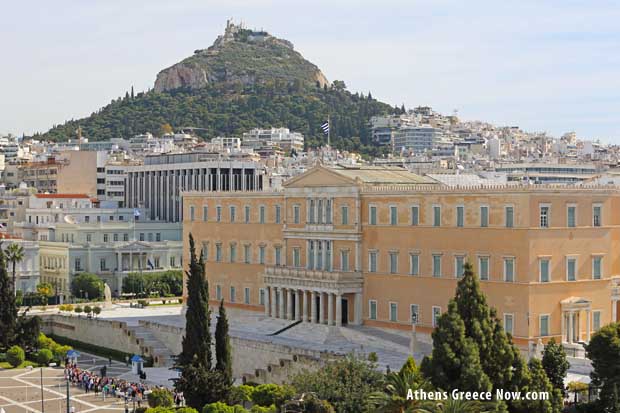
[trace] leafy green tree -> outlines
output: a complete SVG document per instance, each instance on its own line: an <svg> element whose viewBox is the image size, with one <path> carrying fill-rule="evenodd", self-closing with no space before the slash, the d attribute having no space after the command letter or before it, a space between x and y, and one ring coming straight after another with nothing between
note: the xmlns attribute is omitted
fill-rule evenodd
<svg viewBox="0 0 620 413"><path fill-rule="evenodd" d="M4 253L6 257L6 260L12 264L12 276L14 292L16 292L17 288L16 279L16 264L20 262L24 259L25 255L23 246L17 243L11 243L6 249Z"/></svg>
<svg viewBox="0 0 620 413"><path fill-rule="evenodd" d="M47 349L42 349L38 351L37 356L37 362L41 365L48 365L51 361L53 358L53 354L51 350Z"/></svg>
<svg viewBox="0 0 620 413"><path fill-rule="evenodd" d="M94 306L92 310L93 314L96 316L98 316L101 312L102 311L101 307L97 306Z"/></svg>
<svg viewBox="0 0 620 413"><path fill-rule="evenodd" d="M170 390L163 388L155 389L151 391L147 397L149 406L154 407L172 407L174 404L174 399Z"/></svg>
<svg viewBox="0 0 620 413"><path fill-rule="evenodd" d="M92 307L89 305L85 305L84 308L84 312L86 315L90 315L92 312Z"/></svg>
<svg viewBox="0 0 620 413"><path fill-rule="evenodd" d="M339 413L356 413L373 411L370 395L374 392L382 390L383 386L383 375L377 371L377 365L354 355L349 355L345 358L327 362L322 369L312 372L304 372L294 377L291 384L299 392L306 393L313 392L318 398L328 401Z"/></svg>
<svg viewBox="0 0 620 413"><path fill-rule="evenodd" d="M548 399L542 398L539 400L532 400L524 401L522 405L526 406L526 411L545 413L561 413L563 406L563 398L560 390L553 387L547 376L540 360L533 358L528 363L529 373L530 371L531 379L528 389L529 392L535 392L540 395L545 394L549 395Z"/></svg>
<svg viewBox="0 0 620 413"><path fill-rule="evenodd" d="M36 286L37 293L38 293L46 297L52 297L54 294L54 290L53 286L49 283L41 283Z"/></svg>
<svg viewBox="0 0 620 413"><path fill-rule="evenodd" d="M240 404L245 407L247 403L252 400L252 395L254 391L254 387L247 385L238 385L240 386L235 386L231 388L229 400L229 404L233 405L236 404Z"/></svg>
<svg viewBox="0 0 620 413"><path fill-rule="evenodd" d="M86 298L94 300L98 299L103 295L104 283L97 275L90 273L81 273L74 276L74 277L71 283L71 291L73 296L81 298Z"/></svg>
<svg viewBox="0 0 620 413"><path fill-rule="evenodd" d="M257 386L252 393L252 400L255 404L266 407L273 405L279 407L286 401L294 396L295 390L291 387L287 385L267 384L262 384Z"/></svg>
<svg viewBox="0 0 620 413"><path fill-rule="evenodd" d="M601 405L607 408L612 408L614 403L614 390L620 383L620 348L620 323L612 323L603 327L592 336L590 341L586 348L586 355L591 360L593 369L591 376L593 385L601 387L600 395Z"/></svg>
<svg viewBox="0 0 620 413"><path fill-rule="evenodd" d="M226 311L224 307L224 301L222 298L220 305L218 318L216 323L215 338L216 362L216 369L222 372L232 385L232 353L230 342L228 320L226 315Z"/></svg>
<svg viewBox="0 0 620 413"><path fill-rule="evenodd" d="M437 327L432 333L433 347L431 356L424 358L422 365L423 374L428 377L434 386L444 389L458 389L462 391L491 391L492 385L488 377L482 369L478 348L474 340L466 335L465 325L458 312L456 302L451 300L448 306L448 311L440 316Z"/></svg>
<svg viewBox="0 0 620 413"><path fill-rule="evenodd" d="M37 347L37 341L40 333L41 325L41 319L37 316L27 316L27 310L19 315L17 322L15 343L21 347L27 349L33 349Z"/></svg>
<svg viewBox="0 0 620 413"><path fill-rule="evenodd" d="M302 394L301 397L287 401L283 406L282 410L291 413L336 413L333 407L329 402L320 399L311 393L306 394Z"/></svg>
<svg viewBox="0 0 620 413"><path fill-rule="evenodd" d="M563 346L559 344L553 338L545 345L542 360L542 365L553 387L561 391L563 396L566 396L566 389L564 385L564 380L568 371L570 364L567 359Z"/></svg>
<svg viewBox="0 0 620 413"><path fill-rule="evenodd" d="M11 347L10 347L6 353L6 359L9 364L13 367L17 367L22 364L25 360L25 353L23 349L16 345Z"/></svg>
<svg viewBox="0 0 620 413"><path fill-rule="evenodd" d="M12 283L6 272L5 257L3 253L0 253L0 347L3 349L7 349L15 339L17 334L17 324L18 312L15 297L15 291Z"/></svg>
<svg viewBox="0 0 620 413"><path fill-rule="evenodd" d="M183 392L187 405L196 409L200 409L207 404L230 399L230 385L222 373L216 370L207 370L197 363L193 363L183 367L180 377L175 382L174 386L177 391Z"/></svg>

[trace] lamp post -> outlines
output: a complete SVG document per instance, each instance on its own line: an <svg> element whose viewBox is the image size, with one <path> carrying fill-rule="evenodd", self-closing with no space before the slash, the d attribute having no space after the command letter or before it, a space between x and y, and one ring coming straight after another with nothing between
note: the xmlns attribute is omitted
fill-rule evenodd
<svg viewBox="0 0 620 413"><path fill-rule="evenodd" d="M41 412L44 413L44 398L43 379L43 367L41 367L40 370L40 378L41 396Z"/></svg>
<svg viewBox="0 0 620 413"><path fill-rule="evenodd" d="M414 311L411 316L412 329L411 333L411 337L410 348L411 356L414 357L415 350L416 346L416 326L418 322L418 314Z"/></svg>

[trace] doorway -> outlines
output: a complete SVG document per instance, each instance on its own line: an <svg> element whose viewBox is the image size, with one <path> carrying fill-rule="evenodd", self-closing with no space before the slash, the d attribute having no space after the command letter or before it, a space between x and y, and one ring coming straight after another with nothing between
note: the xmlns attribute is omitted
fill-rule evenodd
<svg viewBox="0 0 620 413"><path fill-rule="evenodd" d="M342 312L341 319L341 323L343 326L348 324L348 318L349 320L348 311L348 299L346 298L341 298L341 304Z"/></svg>

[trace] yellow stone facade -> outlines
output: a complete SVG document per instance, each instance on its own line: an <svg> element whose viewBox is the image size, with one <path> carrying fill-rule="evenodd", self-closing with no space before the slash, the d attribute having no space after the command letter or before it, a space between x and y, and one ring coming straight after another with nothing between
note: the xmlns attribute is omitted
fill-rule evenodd
<svg viewBox="0 0 620 413"><path fill-rule="evenodd" d="M418 314L418 331L432 331L436 317L445 309L454 292L463 263L470 262L481 279L482 289L517 343L523 346L553 337L566 343L585 342L598 327L617 319L620 296L620 191L614 187L593 187L507 186L491 188L449 188L408 172L379 168L327 168L318 166L284 184L284 189L276 192L184 192L184 255L188 256L188 237L191 232L205 255L212 299L224 298L226 304L264 312L266 316L332 324L362 324L401 329L411 329L412 312Z"/></svg>

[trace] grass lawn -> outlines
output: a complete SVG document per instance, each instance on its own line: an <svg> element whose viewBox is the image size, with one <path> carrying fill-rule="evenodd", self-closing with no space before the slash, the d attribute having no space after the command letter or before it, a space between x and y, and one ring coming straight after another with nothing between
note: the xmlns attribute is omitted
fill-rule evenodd
<svg viewBox="0 0 620 413"><path fill-rule="evenodd" d="M26 360L17 367L15 368L24 368L30 366L35 367L39 367L38 363L33 362L28 360ZM0 368L5 369L13 369L13 368L9 363L5 361L6 362L0 362Z"/></svg>

